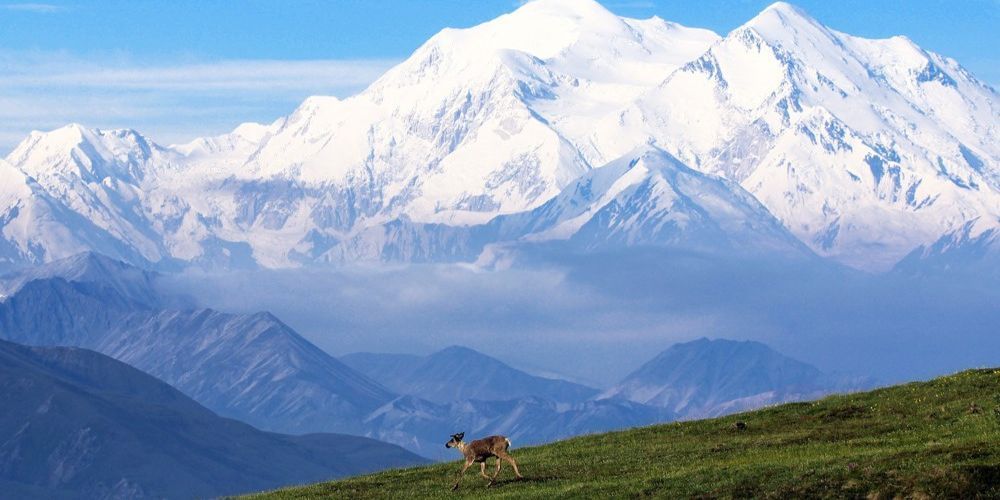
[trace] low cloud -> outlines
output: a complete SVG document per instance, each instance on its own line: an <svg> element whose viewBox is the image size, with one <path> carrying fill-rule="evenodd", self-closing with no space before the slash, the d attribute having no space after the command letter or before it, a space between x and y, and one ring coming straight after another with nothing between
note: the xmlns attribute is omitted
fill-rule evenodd
<svg viewBox="0 0 1000 500"><path fill-rule="evenodd" d="M336 92L363 87L381 75L395 61L381 60L322 60L300 61L265 60L229 60L207 63L183 64L168 66L118 66L82 62L59 67L47 64L9 68L13 73L0 78L0 86L18 88L36 88L43 92L45 88L68 89L230 92L235 91L291 92L300 93L323 89Z"/></svg>
<svg viewBox="0 0 1000 500"><path fill-rule="evenodd" d="M614 380L668 345L709 333L720 323L708 313L648 309L630 298L616 298L586 284L573 281L563 270L545 269L486 272L450 265L414 265L387 269L350 269L270 270L217 274L191 274L168 277L168 288L188 294L213 307L234 312L271 311L309 339L336 356L359 351L414 353L426 354L453 344L469 346L530 370L560 373L598 385Z"/></svg>
<svg viewBox="0 0 1000 500"><path fill-rule="evenodd" d="M223 133L246 121L270 121L289 112L305 98L312 95L349 96L363 89L397 61L380 59L287 61L268 60L181 61L170 64L146 64L134 61L124 54L112 54L86 59L63 53L0 52L0 152L8 151L32 130L49 130L73 121L98 128L127 127L142 131L162 143L183 142L197 136Z"/></svg>
<svg viewBox="0 0 1000 500"><path fill-rule="evenodd" d="M994 285L976 287L963 280L912 280L898 276L872 276L823 265L708 260L684 255L635 253L563 259L530 268L486 272L453 265L419 265L372 269L307 269L173 276L167 280L171 288L192 294L211 307L238 312L269 310L316 344L335 355L359 351L428 353L453 344L465 345L537 372L555 372L596 385L609 385L674 343L703 337L759 340L790 356L815 364L825 371L874 376L885 382L920 378L985 364L996 364L1000 343L994 328L1000 321L1000 293Z"/></svg>
<svg viewBox="0 0 1000 500"><path fill-rule="evenodd" d="M12 11L17 11L41 14L52 14L62 12L66 10L66 7L51 4L39 3L15 3L13 4L4 4L0 5L0 9Z"/></svg>

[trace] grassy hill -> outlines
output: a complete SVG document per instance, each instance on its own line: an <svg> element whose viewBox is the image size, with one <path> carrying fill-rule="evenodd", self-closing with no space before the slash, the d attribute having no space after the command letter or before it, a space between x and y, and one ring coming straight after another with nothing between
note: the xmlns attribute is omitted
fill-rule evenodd
<svg viewBox="0 0 1000 500"><path fill-rule="evenodd" d="M717 419L675 423L577 438L542 446L512 450L526 479L516 482L507 464L497 484L487 490L476 465L469 469L458 493L448 490L459 467L458 462L390 471L343 480L261 494L254 498L455 498L471 496L497 498L644 497L722 497L955 498L1000 498L1000 368L967 371L926 382L914 383L862 393L830 397L814 402L794 403ZM735 430L736 421L746 422L746 430Z"/></svg>

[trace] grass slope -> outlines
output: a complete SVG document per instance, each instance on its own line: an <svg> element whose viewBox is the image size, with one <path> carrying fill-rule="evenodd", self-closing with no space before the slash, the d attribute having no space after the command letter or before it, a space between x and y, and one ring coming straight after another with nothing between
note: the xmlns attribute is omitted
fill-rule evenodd
<svg viewBox="0 0 1000 500"><path fill-rule="evenodd" d="M344 480L260 494L253 498L453 498L466 497L517 498L627 497L766 497L777 498L812 497L862 498L922 497L1000 498L1000 368L968 371L930 381L776 407L717 419L675 423L576 438L543 446L511 450L527 479L513 482L513 472L505 465L499 482L487 490L476 466L470 468L458 492L448 491L459 463L394 470ZM732 428L736 421L744 421L748 427L741 432Z"/></svg>

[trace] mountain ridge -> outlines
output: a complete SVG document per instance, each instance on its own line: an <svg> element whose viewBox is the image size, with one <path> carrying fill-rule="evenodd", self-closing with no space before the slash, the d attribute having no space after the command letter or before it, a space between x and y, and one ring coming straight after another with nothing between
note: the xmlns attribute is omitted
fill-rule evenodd
<svg viewBox="0 0 1000 500"><path fill-rule="evenodd" d="M481 366L471 359L446 350L444 360L417 374L432 381L416 390L445 395L458 383L465 383L465 395L477 393L504 401L473 399L435 403L416 396L398 394L313 345L270 313L231 314L204 308L173 309L171 296L137 292L134 287L103 286L130 281L116 275L149 277L124 263L87 253L10 276L18 284L27 276L34 276L0 301L0 338L29 345L85 347L130 364L168 383L221 416L238 419L268 431L298 434L328 432L362 435L397 444L426 457L442 458L438 439L453 432L457 423L486 432L510 434L523 442L541 442L578 434L661 421L672 417L668 411L627 401L584 401L596 391L573 383L530 376L492 359L497 377L485 386L467 369ZM121 290L132 296L158 298L153 304L128 299ZM506 384L511 380L534 385L534 391ZM156 287L146 279L131 282ZM88 272L97 264L105 273Z"/></svg>
<svg viewBox="0 0 1000 500"><path fill-rule="evenodd" d="M14 181L0 192L1 258L10 267L54 260L90 249L146 266L280 267L364 261L475 262L485 245L517 245L490 232L490 220L531 213L603 166L628 159L639 148L656 148L702 175L724 179L746 191L813 253L865 270L885 271L921 245L927 246L973 221L972 237L1000 226L1000 97L954 61L919 48L904 36L873 41L830 30L798 8L779 1L725 36L656 19L639 20L617 17L594 1L563 3L556 1L530 2L506 15L471 28L443 30L359 94L344 99L311 97L286 117L269 124L244 124L228 134L171 147L158 145L133 130L94 131L75 125L29 136L0 165Z"/></svg>
<svg viewBox="0 0 1000 500"><path fill-rule="evenodd" d="M931 54L902 39L866 40L837 32L819 24L800 9L779 2L714 44L709 50L622 111L624 126L616 121L599 127L594 142L649 140L694 167L737 181L757 198L800 239L818 253L861 268L865 260L872 269L884 270L921 242L930 242L972 213L982 215L980 232L995 224L999 202L995 187L980 189L996 172L996 168L972 168L963 150L987 165L1000 163L1000 151L996 151L998 94L953 62ZM856 258L837 250L848 238L860 253ZM676 100L674 95L688 95L692 99ZM671 134L681 128L686 134Z"/></svg>
<svg viewBox="0 0 1000 500"><path fill-rule="evenodd" d="M0 301L0 334L4 339L28 345L74 346L92 349L132 365L168 383L222 415L270 430L297 433L328 431L364 433L361 427L349 423L392 399L393 395L386 389L354 371L317 348L269 313L230 314L203 308L171 309L174 301L137 302L121 294L118 288L101 285L126 281L120 276L144 275L141 286L153 286L145 274L125 264L113 265L114 260L86 255L51 264L32 274L37 276ZM88 267L96 260L119 275L80 273L74 266ZM155 295L153 291L129 288L132 295L144 298Z"/></svg>
<svg viewBox="0 0 1000 500"><path fill-rule="evenodd" d="M0 392L4 393L5 410L0 418L0 433L6 437L0 447L0 479L6 493L41 498L145 498L214 496L351 474L424 461L398 447L368 439L342 435L290 436L263 432L240 422L221 418L168 385L128 365L93 351L75 348L28 347L0 340Z"/></svg>
<svg viewBox="0 0 1000 500"><path fill-rule="evenodd" d="M570 404L584 402L598 393L596 389L566 381L534 376L511 367L502 361L466 347L450 346L425 356L403 355L388 355L373 353L357 353L343 356L339 359L355 369L400 394L417 396L430 401L443 404L471 400L507 400L525 397L539 397Z"/></svg>
<svg viewBox="0 0 1000 500"><path fill-rule="evenodd" d="M719 339L711 340L705 337L688 342L675 344L660 353L625 377L615 386L603 392L598 398L623 398L639 403L663 407L685 419L712 417L790 401L811 399L835 392L854 391L875 385L869 380L851 380L839 381L822 373L816 367L783 355L760 342Z"/></svg>

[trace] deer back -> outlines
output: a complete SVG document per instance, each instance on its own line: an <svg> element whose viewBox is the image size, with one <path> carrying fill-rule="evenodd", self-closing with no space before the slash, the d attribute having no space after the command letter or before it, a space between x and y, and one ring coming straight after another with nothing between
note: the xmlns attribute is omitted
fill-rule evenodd
<svg viewBox="0 0 1000 500"><path fill-rule="evenodd" d="M469 443L466 449L466 454L472 457L479 458L485 458L495 456L506 451L507 445L507 438L498 435L496 436L491 436L481 439L475 440Z"/></svg>

